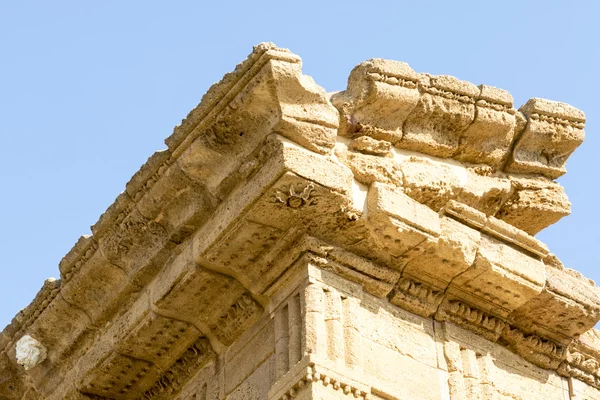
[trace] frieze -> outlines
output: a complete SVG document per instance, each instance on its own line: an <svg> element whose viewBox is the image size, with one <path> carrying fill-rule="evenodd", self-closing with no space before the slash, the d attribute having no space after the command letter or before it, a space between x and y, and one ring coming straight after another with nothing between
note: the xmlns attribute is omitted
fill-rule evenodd
<svg viewBox="0 0 600 400"><path fill-rule="evenodd" d="M568 351L567 359L560 364L557 370L558 374L567 377L572 377L580 380L600 390L600 370L599 368L600 364L599 360L592 356L575 351L574 352Z"/></svg>
<svg viewBox="0 0 600 400"><path fill-rule="evenodd" d="M557 369L562 361L567 357L567 352L564 347L550 340L544 339L536 335L527 335L519 329L506 324L500 337L507 342L508 346L524 358L537 366L548 369Z"/></svg>
<svg viewBox="0 0 600 400"><path fill-rule="evenodd" d="M479 309L457 300L449 300L445 298L442 303L435 316L438 321L450 321L460 326L473 331L492 341L496 341L500 336L506 324L506 322Z"/></svg>
<svg viewBox="0 0 600 400"><path fill-rule="evenodd" d="M444 291L436 290L429 286L415 281L408 277L402 277L398 283L393 293L390 298L391 303L399 306L424 317L431 317L437 310L444 296Z"/></svg>

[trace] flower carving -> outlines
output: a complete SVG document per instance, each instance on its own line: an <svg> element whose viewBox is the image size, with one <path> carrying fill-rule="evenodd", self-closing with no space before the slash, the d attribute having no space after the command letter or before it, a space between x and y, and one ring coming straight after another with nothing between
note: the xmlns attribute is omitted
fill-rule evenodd
<svg viewBox="0 0 600 400"><path fill-rule="evenodd" d="M303 187L299 185L290 184L289 186L284 186L277 190L276 190L275 194L276 200L292 208L299 208L307 204L311 204L311 196L315 186L311 183Z"/></svg>

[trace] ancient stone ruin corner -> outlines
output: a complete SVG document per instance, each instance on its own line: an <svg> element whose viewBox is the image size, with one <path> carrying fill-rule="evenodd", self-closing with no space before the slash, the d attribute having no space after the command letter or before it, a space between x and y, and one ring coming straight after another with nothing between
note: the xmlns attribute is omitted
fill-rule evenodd
<svg viewBox="0 0 600 400"><path fill-rule="evenodd" d="M83 236L60 263L60 280L47 280L38 295L0 334L0 399L55 400L114 399L248 400L335 399L409 400L414 399L600 399L600 334L593 328L600 318L600 292L593 282L565 266L534 235L570 213L570 203L557 178L566 172L565 161L584 139L584 112L566 104L533 97L517 110L509 93L499 88L416 72L404 62L374 59L358 64L350 74L346 91L329 94L302 71L299 56L265 42L210 90L166 140L167 149L152 155L94 226L91 236Z"/></svg>

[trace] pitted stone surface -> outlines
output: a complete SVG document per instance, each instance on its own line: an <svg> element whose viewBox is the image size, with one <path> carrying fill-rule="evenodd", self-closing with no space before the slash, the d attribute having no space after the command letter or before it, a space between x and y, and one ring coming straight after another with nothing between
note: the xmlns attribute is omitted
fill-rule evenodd
<svg viewBox="0 0 600 400"><path fill-rule="evenodd" d="M600 399L600 334L592 328L600 318L600 292L593 282L561 264L546 245L532 236L571 212L564 189L553 180L566 172L565 161L583 140L585 117L581 111L563 103L533 98L517 111L511 95L502 89L414 71L404 62L374 59L359 64L350 74L347 90L330 95L302 72L300 57L266 42L255 47L250 56L211 88L166 141L168 148L151 156L92 228L93 235L82 237L60 263L61 280L47 280L39 294L0 335L0 399L203 399L289 400L294 399Z"/></svg>

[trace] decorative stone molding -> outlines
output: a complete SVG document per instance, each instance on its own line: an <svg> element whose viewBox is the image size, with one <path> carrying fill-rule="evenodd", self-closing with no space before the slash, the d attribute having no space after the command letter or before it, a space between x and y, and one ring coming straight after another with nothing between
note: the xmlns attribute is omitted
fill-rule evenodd
<svg viewBox="0 0 600 400"><path fill-rule="evenodd" d="M391 303L399 306L424 317L431 317L437 310L442 300L444 295L443 291L436 290L422 283L416 282L409 278L403 276L397 285L390 299Z"/></svg>
<svg viewBox="0 0 600 400"><path fill-rule="evenodd" d="M527 335L518 329L506 324L501 336L515 352L534 364L543 368L552 369L557 369L562 361L567 357L567 352L565 348L549 340L545 340L535 335Z"/></svg>
<svg viewBox="0 0 600 400"><path fill-rule="evenodd" d="M490 341L496 341L500 336L507 323L499 318L491 315L481 310L457 300L449 300L445 298L437 312L435 318L439 321L447 321L455 323L457 325L473 331L479 334Z"/></svg>
<svg viewBox="0 0 600 400"><path fill-rule="evenodd" d="M567 104L534 98L528 101L520 110L523 114L517 113L513 106L513 97L504 90L485 85L476 86L449 76L436 76L415 73L406 63L377 59L373 59L360 64L351 73L346 91L336 94L332 100L342 115L342 134L357 136L362 134L389 141L396 146L440 157L452 157L464 162L485 163L495 168L501 168L510 156L506 171L521 173L541 173L553 179L565 173L564 164L567 158L583 140L583 128L585 117L582 112ZM542 138L553 138L547 142L549 148L543 149ZM529 159L535 154L538 159Z"/></svg>
<svg viewBox="0 0 600 400"><path fill-rule="evenodd" d="M280 397L276 400L290 400L298 396L298 394L310 384L321 384L335 391L339 391L346 395L350 395L355 398L361 398L367 400L371 399L370 394L365 392L358 388L332 377L320 372L318 367L312 365L307 368L306 375L293 385Z"/></svg>
<svg viewBox="0 0 600 400"><path fill-rule="evenodd" d="M392 366L407 364L406 368L458 398L521 397L500 386L493 376L508 358L523 377L535 366L553 379L576 378L594 390L599 387L600 343L593 328L600 318L600 291L590 280L564 267L534 235L570 212L570 205L562 187L552 180L565 172L565 161L583 139L584 113L562 103L533 99L516 112L509 92L448 77L416 73L405 63L375 59L360 64L351 72L347 90L330 96L301 72L300 57L270 44L261 44L231 73L215 84L166 141L168 148L151 156L92 228L93 236L82 236L59 265L62 281L48 280L34 300L0 335L0 399L152 399L189 398L200 377L205 389L221 398L268 397L274 399L351 396L378 399L412 398ZM439 336L439 327L459 329L470 341ZM17 339L29 337L39 340L28 347ZM34 357L22 351L31 346L40 352ZM17 368L20 360L30 369Z"/></svg>
<svg viewBox="0 0 600 400"><path fill-rule="evenodd" d="M565 164L567 159L578 146L583 142L585 118L584 113L568 104L536 98L531 98L520 110L528 117L528 123L525 129L521 134L515 145L511 160L507 167L507 172L526 173L532 174L540 173L554 180L566 172Z"/></svg>

